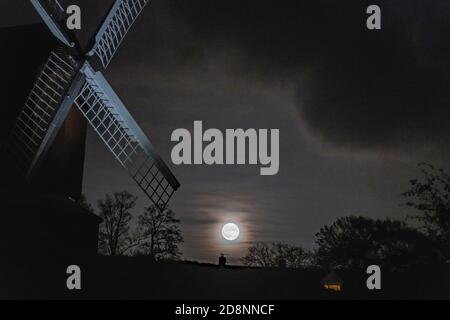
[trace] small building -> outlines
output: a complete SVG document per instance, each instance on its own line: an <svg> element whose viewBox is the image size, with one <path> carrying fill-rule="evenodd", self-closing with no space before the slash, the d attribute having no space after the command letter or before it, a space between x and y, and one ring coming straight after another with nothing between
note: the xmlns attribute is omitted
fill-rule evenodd
<svg viewBox="0 0 450 320"><path fill-rule="evenodd" d="M327 290L339 292L343 290L343 280L333 271L329 273L322 279L321 283L323 287Z"/></svg>
<svg viewBox="0 0 450 320"><path fill-rule="evenodd" d="M218 260L218 265L221 267L225 267L226 265L226 258L222 252Z"/></svg>

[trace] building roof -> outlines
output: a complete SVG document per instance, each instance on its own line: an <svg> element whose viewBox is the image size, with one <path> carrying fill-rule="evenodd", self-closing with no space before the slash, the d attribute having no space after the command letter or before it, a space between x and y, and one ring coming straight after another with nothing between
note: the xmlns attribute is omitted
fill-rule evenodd
<svg viewBox="0 0 450 320"><path fill-rule="evenodd" d="M321 283L323 284L338 283L343 284L343 282L342 278L333 271L329 273L322 279Z"/></svg>

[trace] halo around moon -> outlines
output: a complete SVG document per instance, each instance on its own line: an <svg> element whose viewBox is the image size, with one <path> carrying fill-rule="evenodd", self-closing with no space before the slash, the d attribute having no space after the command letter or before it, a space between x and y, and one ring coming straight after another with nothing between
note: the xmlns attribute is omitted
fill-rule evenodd
<svg viewBox="0 0 450 320"><path fill-rule="evenodd" d="M240 231L238 226L234 223L227 223L222 227L222 231L221 231L223 238L229 241L231 241L235 240L239 237Z"/></svg>

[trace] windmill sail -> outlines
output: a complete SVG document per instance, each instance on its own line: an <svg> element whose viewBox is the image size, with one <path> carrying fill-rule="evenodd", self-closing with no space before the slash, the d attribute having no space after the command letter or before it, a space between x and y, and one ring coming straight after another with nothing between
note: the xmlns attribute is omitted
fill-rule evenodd
<svg viewBox="0 0 450 320"><path fill-rule="evenodd" d="M86 118L98 135L122 166L126 168L132 177L155 205L165 208L173 193L179 188L179 183L155 151L151 143L107 82L100 72L95 72L87 61L81 70L86 80L82 90L76 99L75 104Z"/></svg>
<svg viewBox="0 0 450 320"><path fill-rule="evenodd" d="M78 69L75 61L63 53L52 52L39 75L19 115L10 137L7 143L7 148L16 161L24 176L29 177L35 167L42 158L54 139L65 118L68 113L76 95L81 88L83 81L77 75Z"/></svg>
<svg viewBox="0 0 450 320"><path fill-rule="evenodd" d="M66 15L63 9L57 0L31 0L32 5L33 5L38 13L49 28L55 37L59 39L61 42L70 47L74 47L75 43L71 41L69 37L65 31Z"/></svg>
<svg viewBox="0 0 450 320"><path fill-rule="evenodd" d="M75 38L75 45L67 36L62 25L66 15L57 0L30 0L56 37L73 49L63 49L51 53L21 111L7 144L7 149L26 177L29 178L43 159L73 105L78 108L108 148L155 205L164 208L180 184L156 152L154 147L100 72L95 72L89 63L88 56L97 55L105 68L107 67L131 26L149 0L116 0L95 38L93 49L85 56ZM74 57L81 60L76 61Z"/></svg>
<svg viewBox="0 0 450 320"><path fill-rule="evenodd" d="M149 0L117 0L114 4L100 29L99 30L95 38L95 43L92 49L89 53L90 56L97 55L105 69L108 66L121 43L134 22L142 11Z"/></svg>

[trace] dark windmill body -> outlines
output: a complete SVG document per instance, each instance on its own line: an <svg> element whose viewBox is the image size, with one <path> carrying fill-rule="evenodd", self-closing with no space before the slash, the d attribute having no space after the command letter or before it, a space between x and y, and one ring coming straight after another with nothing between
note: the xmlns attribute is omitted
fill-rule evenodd
<svg viewBox="0 0 450 320"><path fill-rule="evenodd" d="M34 194L41 193L56 194L78 200L81 194L86 130L86 120L74 109L69 112L67 117L57 134L53 143L49 149L45 158L36 174L35 179L27 181L19 169L16 158L12 157L9 150L2 149L2 159L3 163L2 178L0 182L0 192L2 199L11 200L17 197L21 200ZM2 105L2 125L0 129L0 145L4 146L11 136L11 132L35 81L48 57L48 52L57 46L57 41L49 33L47 27L43 24L34 24L22 26L5 28L0 30L0 42L9 50L0 50L0 56L3 61L10 61L2 69L2 77L3 83L1 87Z"/></svg>
<svg viewBox="0 0 450 320"><path fill-rule="evenodd" d="M83 238L83 230L96 229L87 226L98 226L99 220L95 217L89 218L89 213L82 210L78 218L72 205L65 200L74 201L80 199L83 168L86 125L90 125L111 152L155 205L165 207L173 194L179 187L179 183L159 156L151 143L102 74L92 66L99 65L106 69L130 28L149 0L116 0L92 41L92 46L86 52L82 49L73 33L66 29L67 16L57 0L30 0L54 37L44 36L41 25L22 29L24 37L37 34L36 38L29 40L36 43L36 54L32 51L23 51L23 38L16 43L23 56L32 56L33 63L27 61L21 69L25 75L27 65L31 67L26 76L31 81L15 80L14 86L24 97L25 89L19 85L29 82L32 88L26 95L25 103L22 109L8 112L10 133L2 133L5 146L5 159L9 159L8 179L1 185L7 197L24 205L12 205L11 216L38 216L45 213L45 206L39 208L39 213L30 212L36 202L47 203L52 213L58 215L48 219L31 219L38 229L48 228L47 232L38 232L34 235L52 233L56 230L76 226L72 234ZM11 220L9 230L20 230L19 224L27 222L25 218ZM11 51L9 61L22 61L15 59ZM6 235L6 243L15 241ZM96 244L96 237L90 235L91 241ZM50 242L61 241L48 236ZM74 243L82 243L81 239L73 239ZM34 69L38 61L41 66L38 70ZM13 33L22 31L16 29L8 31ZM63 214L70 211L70 217ZM45 59L42 51L47 51Z"/></svg>

